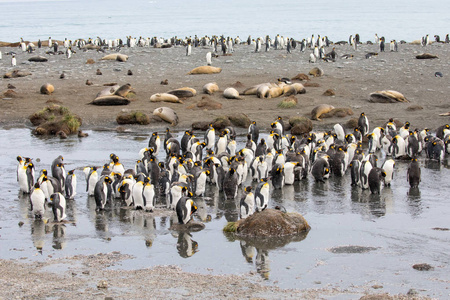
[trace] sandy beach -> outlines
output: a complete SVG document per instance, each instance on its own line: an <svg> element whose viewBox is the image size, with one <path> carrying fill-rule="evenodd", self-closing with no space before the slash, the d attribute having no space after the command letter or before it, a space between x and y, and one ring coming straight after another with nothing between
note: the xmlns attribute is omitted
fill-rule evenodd
<svg viewBox="0 0 450 300"><path fill-rule="evenodd" d="M184 46L166 49L142 48L121 49L121 53L129 56L128 62L106 61L100 59L107 54L91 50L84 52L78 49L70 60L63 55L45 55L46 48L37 49L36 54L20 53L20 49L2 48L3 58L0 62L0 71L2 75L13 70L27 71L33 74L22 78L2 79L1 93L7 92L7 84L14 84L18 98L1 100L1 125L6 126L18 126L29 125L28 116L46 106L48 101L56 101L81 117L83 121L82 129L107 128L117 128L116 117L120 112L140 110L150 115L156 107L165 106L173 108L179 116L179 123L173 130L183 130L196 121L211 121L219 116L242 112L255 121L264 129L279 115L286 119L293 116L310 116L311 109L320 104L325 103L338 107L352 108L354 115L343 118L329 118L313 122L314 128L330 128L337 122L344 124L351 118L357 117L361 112L365 112L372 126L380 126L390 118L411 123L412 128L435 128L447 122L449 118L438 115L450 110L446 97L450 88L445 71L448 67L449 49L448 44L435 44L425 47L409 44L399 44L399 52L385 52L369 59L365 59L366 52L378 52L377 45L361 45L356 52L349 45L335 46L339 57L344 54L355 54L353 59L339 59L335 62L321 62L313 64L308 62L309 52L301 53L298 49L289 54L284 50L255 53L252 46L238 45L232 55L213 58L212 66L222 67L222 73L205 75L186 75L192 69L206 64L205 55L210 49L194 48L191 56L186 56ZM253 95L244 96L244 100L229 100L222 97L222 91L239 81L242 85L236 89L241 92L246 88L265 82L275 82L281 77L291 78L300 73L307 73L314 67L320 67L324 72L324 76L311 79L308 83L316 83L319 87L306 87L306 94L297 95L298 105L288 110L276 107L283 98L260 99ZM128 106L99 106L87 105L107 83L125 84L130 83L137 95ZM185 100L183 104L162 102L153 103L149 101L151 94L165 92L186 86L197 89L197 96ZM202 86L209 82L216 82L221 90L210 97L222 104L222 110L200 110L194 106L203 97ZM370 93L381 90L394 90L403 94L410 102L389 104L372 103L368 101ZM55 88L53 95L40 95L40 86L50 82ZM28 57L40 55L49 58L48 63L28 62ZM168 123L152 123L135 129L146 131L156 127L166 127ZM419 60L414 57L425 52L437 55L439 59ZM17 67L10 66L10 56L4 54L10 51L17 52ZM336 92L332 97L322 95L329 88ZM437 71L443 72L444 77L434 77ZM86 64L87 59L93 59L95 64ZM159 84L164 79L168 79L168 85ZM65 72L65 79L59 79L61 72ZM86 80L92 81L93 85L87 87ZM102 75L96 75L96 69L101 69ZM126 75L128 70L132 70L133 76Z"/></svg>
<svg viewBox="0 0 450 300"><path fill-rule="evenodd" d="M223 68L221 73L206 75L186 75L192 69L206 64L205 56L210 48L194 48L191 56L186 56L184 46L162 49L137 47L130 49L124 48L119 52L129 56L128 62L102 61L102 57L111 52L86 51L75 49L76 53L69 60L63 55L46 55L47 46L29 54L17 48L1 47L3 57L0 61L0 75L16 70L29 72L33 75L20 78L1 79L0 126L4 128L19 127L32 127L28 117L52 102L65 106L82 118L82 130L115 129L150 132L168 127L168 123L154 121L147 125L117 125L116 116L123 111L142 111L150 115L156 107L166 106L176 110L180 123L171 129L175 131L191 128L192 123L200 121L209 122L220 116L243 112L263 130L269 130L270 124L280 115L285 121L294 116L311 116L311 110L318 105L326 103L338 108L350 108L354 114L343 118L334 117L312 122L314 130L331 129L335 123L344 124L364 111L371 123L371 127L383 125L390 117L402 123L409 120L412 128L435 128L449 122L448 117L438 115L450 111L450 104L447 99L450 87L447 77L449 68L450 45L436 43L425 47L411 44L399 44L399 52L385 52L369 59L364 58L367 52L378 52L378 46L363 44L355 52L349 45L335 46L339 57L335 62L308 63L309 51L302 53L297 49L290 54L283 50L255 53L253 46L237 45L232 55L213 58L212 66ZM369 285L356 287L352 290L331 287L303 290L287 290L264 284L263 280L249 279L242 275L208 275L188 273L175 266L164 266L147 269L119 271L107 267L118 265L130 257L117 253L99 254L95 255L69 257L59 260L48 258L46 262L24 262L0 259L0 299L20 298L25 299L45 298L68 299L146 299L167 297L169 292L171 299L202 298L233 299L251 298L256 299L313 299L339 297L343 298L386 299L426 299L415 293L400 295L377 294L376 288ZM243 96L244 100L229 100L222 97L222 91L240 81L238 91L263 82L275 82L281 77L291 78L300 73L307 74L314 66L324 70L324 75L303 82L307 93L296 96L298 103L295 108L283 109L277 107L283 98L260 99L253 95ZM100 106L88 105L108 83L131 84L136 95L128 106ZM187 99L182 103L150 103L150 95L188 86L197 90L197 96ZM195 104L203 98L202 87L209 82L216 82L221 90L208 97L222 104L222 109L208 110L197 108ZM369 102L369 94L381 90L394 90L402 93L410 102L389 104ZM40 87L46 83L54 84L55 90L51 95L40 95ZM437 55L439 59L419 60L414 57L425 52ZM16 98L4 97L8 84L15 85ZM28 58L40 55L48 58L48 62L28 62ZM16 51L17 67L11 67L9 51ZM335 96L323 96L327 89L335 90ZM354 59L341 59L342 54L354 54ZM435 72L442 72L444 77L435 77ZM95 64L86 64L87 59L93 59ZM101 69L102 75L96 75L96 69ZM159 84L167 78L168 85ZM92 81L93 85L86 85L86 80ZM134 75L126 75L129 69ZM64 71L65 79L59 78Z"/></svg>

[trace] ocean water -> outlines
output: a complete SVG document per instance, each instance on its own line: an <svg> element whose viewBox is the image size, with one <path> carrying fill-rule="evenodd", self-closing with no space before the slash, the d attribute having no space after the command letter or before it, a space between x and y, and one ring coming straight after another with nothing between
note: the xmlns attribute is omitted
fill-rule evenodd
<svg viewBox="0 0 450 300"><path fill-rule="evenodd" d="M250 36L280 35L302 39L314 34L327 35L332 41L347 40L349 35L359 33L362 41L373 40L375 33L389 40L393 39L411 41L428 34L432 37L437 33L443 39L449 30L450 14L443 13L450 10L450 1L444 0L429 1L409 0L381 0L377 1L359 0L336 1L332 0L314 1L285 0L281 1L265 0L219 0L215 1L197 0L130 0L126 1L112 0L107 1L67 0L50 1L32 0L0 0L0 41L15 42L22 37L26 40L46 39L50 36L59 40L95 37L108 38L124 38L129 35L137 37L177 37L213 35L240 36L243 40Z"/></svg>

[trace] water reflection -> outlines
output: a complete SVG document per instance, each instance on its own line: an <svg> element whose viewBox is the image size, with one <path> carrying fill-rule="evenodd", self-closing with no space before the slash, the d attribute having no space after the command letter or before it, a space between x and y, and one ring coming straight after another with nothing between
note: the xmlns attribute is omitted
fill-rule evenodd
<svg viewBox="0 0 450 300"><path fill-rule="evenodd" d="M54 249L61 250L66 246L66 240L65 236L66 226L63 224L58 224L54 223L56 224L52 224L48 227L51 227L50 231L53 231L53 244L52 246Z"/></svg>
<svg viewBox="0 0 450 300"><path fill-rule="evenodd" d="M197 251L198 253L198 243L192 239L192 235L188 232L184 231L177 232L178 236L177 243L176 247L179 255L183 258L187 258L193 256Z"/></svg>
<svg viewBox="0 0 450 300"><path fill-rule="evenodd" d="M46 225L43 220L34 220L31 224L31 236L34 247L38 250L38 252L42 254L42 251L44 247L45 241Z"/></svg>
<svg viewBox="0 0 450 300"><path fill-rule="evenodd" d="M416 188L410 188L407 194L407 198L408 210L410 214L414 217L415 217L419 216L422 212L423 210L421 198L421 194L420 190L417 186Z"/></svg>

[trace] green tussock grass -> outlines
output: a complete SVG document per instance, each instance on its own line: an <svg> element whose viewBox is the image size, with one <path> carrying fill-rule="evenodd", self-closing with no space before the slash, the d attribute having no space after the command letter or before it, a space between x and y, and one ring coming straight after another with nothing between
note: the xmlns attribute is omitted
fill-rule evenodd
<svg viewBox="0 0 450 300"><path fill-rule="evenodd" d="M68 127L71 133L76 133L81 125L78 119L74 116L70 114L68 114L64 116L64 121Z"/></svg>
<svg viewBox="0 0 450 300"><path fill-rule="evenodd" d="M223 229L224 232L233 232L233 233L237 231L236 222L228 222L226 226Z"/></svg>
<svg viewBox="0 0 450 300"><path fill-rule="evenodd" d="M277 108L287 109L296 107L297 103L289 101L288 102L284 101L281 101L277 106L279 107Z"/></svg>

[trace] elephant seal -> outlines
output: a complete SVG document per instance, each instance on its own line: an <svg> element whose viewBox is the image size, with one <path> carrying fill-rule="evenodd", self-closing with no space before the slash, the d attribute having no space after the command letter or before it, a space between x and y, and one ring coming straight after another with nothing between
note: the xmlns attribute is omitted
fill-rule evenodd
<svg viewBox="0 0 450 300"><path fill-rule="evenodd" d="M156 108L153 112L153 115L160 117L163 120L169 123L173 126L176 126L178 123L178 117L176 113L173 109L166 107L158 107L160 108Z"/></svg>
<svg viewBox="0 0 450 300"><path fill-rule="evenodd" d="M169 94L177 96L179 98L189 98L194 96L194 95L191 90L175 89L177 90L173 90L166 93Z"/></svg>
<svg viewBox="0 0 450 300"><path fill-rule="evenodd" d="M165 93L156 93L150 97L150 101L153 102L164 102L179 103L183 103L182 99L181 101L177 96L171 94Z"/></svg>
<svg viewBox="0 0 450 300"><path fill-rule="evenodd" d="M131 90L132 90L131 85L132 84L127 84L123 85L118 89L115 91L114 95L120 96L122 97L126 97Z"/></svg>
<svg viewBox="0 0 450 300"><path fill-rule="evenodd" d="M319 77L323 76L324 72L323 70L317 67L312 68L309 72L309 75L311 75L315 77Z"/></svg>
<svg viewBox="0 0 450 300"><path fill-rule="evenodd" d="M334 109L334 106L327 104L321 104L317 106L311 111L311 119L321 121L320 116L326 113L327 113L333 109Z"/></svg>
<svg viewBox="0 0 450 300"><path fill-rule="evenodd" d="M191 71L187 73L188 75L201 74L213 74L220 73L222 69L217 67L207 66L201 66L191 70Z"/></svg>
<svg viewBox="0 0 450 300"><path fill-rule="evenodd" d="M417 54L416 59L434 59L438 58L438 56L427 53L423 53L423 54L418 55Z"/></svg>
<svg viewBox="0 0 450 300"><path fill-rule="evenodd" d="M47 83L43 85L42 85L40 89L40 93L42 94L46 94L49 95L53 93L54 91L54 86L52 84L48 83Z"/></svg>
<svg viewBox="0 0 450 300"><path fill-rule="evenodd" d="M283 88L279 87L271 87L268 92L268 98L276 98L282 95L283 93Z"/></svg>
<svg viewBox="0 0 450 300"><path fill-rule="evenodd" d="M96 98L98 98L100 97L114 95L115 93L120 87L119 85L115 85L105 88L96 95Z"/></svg>
<svg viewBox="0 0 450 300"><path fill-rule="evenodd" d="M306 90L303 84L299 83L294 83L290 85L295 88L297 94L305 94L306 92Z"/></svg>
<svg viewBox="0 0 450 300"><path fill-rule="evenodd" d="M229 87L225 89L223 93L223 96L228 99L234 99L243 100L243 97L240 96L238 91L232 87Z"/></svg>
<svg viewBox="0 0 450 300"><path fill-rule="evenodd" d="M218 91L219 89L218 85L214 82L212 83L208 83L203 86L203 92L207 94L212 95L213 93Z"/></svg>
<svg viewBox="0 0 450 300"><path fill-rule="evenodd" d="M187 90L192 92L193 96L196 96L197 95L197 91L193 88L187 87L183 87L178 89L179 90Z"/></svg>
<svg viewBox="0 0 450 300"><path fill-rule="evenodd" d="M123 97L115 95L111 95L107 96L102 96L97 98L88 104L100 106L109 106L126 105L130 103L130 100L127 99Z"/></svg>
<svg viewBox="0 0 450 300"><path fill-rule="evenodd" d="M48 60L47 58L40 56L34 56L36 57L32 57L28 59L28 61L33 62L47 62Z"/></svg>
<svg viewBox="0 0 450 300"><path fill-rule="evenodd" d="M391 90L385 90L381 91L378 91L370 94L369 100L370 102L381 103L391 103L404 102L408 102L410 101L406 99L404 95L399 92Z"/></svg>
<svg viewBox="0 0 450 300"><path fill-rule="evenodd" d="M260 84L256 90L256 94L258 98L268 98L269 96L269 86L265 84Z"/></svg>
<svg viewBox="0 0 450 300"><path fill-rule="evenodd" d="M296 95L297 93L297 91L295 87L291 85L287 85L283 87L283 95L286 96Z"/></svg>
<svg viewBox="0 0 450 300"><path fill-rule="evenodd" d="M124 62L128 60L128 56L123 54L117 53L113 53L115 54L109 54L101 58L101 60L114 60L122 62Z"/></svg>

